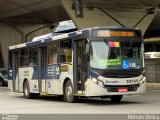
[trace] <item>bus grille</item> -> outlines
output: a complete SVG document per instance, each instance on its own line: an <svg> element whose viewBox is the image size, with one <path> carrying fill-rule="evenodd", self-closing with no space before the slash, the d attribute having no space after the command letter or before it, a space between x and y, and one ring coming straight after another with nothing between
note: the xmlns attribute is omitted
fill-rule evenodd
<svg viewBox="0 0 160 120"><path fill-rule="evenodd" d="M142 74L141 73L141 72L134 71L130 72L126 71L116 72L118 71L114 72L114 71L109 72L109 71L100 75L104 76L102 77L111 78L129 78L136 77Z"/></svg>
<svg viewBox="0 0 160 120"><path fill-rule="evenodd" d="M131 78L140 76L142 73L143 69L139 69L135 70L136 69L131 69L127 70L129 69L126 70L122 69L124 70L120 69L114 70L108 70L110 69L106 70L94 69L92 70L98 73L100 73L98 74L106 78Z"/></svg>
<svg viewBox="0 0 160 120"><path fill-rule="evenodd" d="M106 88L108 92L118 92L118 88L128 88L128 91L136 91L139 85L140 84L137 84L133 85L105 85L105 89Z"/></svg>

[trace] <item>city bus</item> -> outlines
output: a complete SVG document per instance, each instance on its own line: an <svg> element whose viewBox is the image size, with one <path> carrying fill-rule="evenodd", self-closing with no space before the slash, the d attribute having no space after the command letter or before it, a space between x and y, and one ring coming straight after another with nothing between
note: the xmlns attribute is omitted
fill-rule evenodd
<svg viewBox="0 0 160 120"><path fill-rule="evenodd" d="M102 99L109 98L113 102L120 102L124 94L125 95L144 94L146 87L146 82L144 66L144 46L141 31L138 29L129 28L125 27L107 26L101 27L95 27L67 33L63 33L59 34L53 33L46 37L41 37L33 41L12 46L9 47L8 72L8 85L11 90L15 92L23 93L25 98L29 99L33 98L37 98L41 95L50 96L63 96L64 101L71 103L76 101L80 98L87 98L98 97Z"/></svg>

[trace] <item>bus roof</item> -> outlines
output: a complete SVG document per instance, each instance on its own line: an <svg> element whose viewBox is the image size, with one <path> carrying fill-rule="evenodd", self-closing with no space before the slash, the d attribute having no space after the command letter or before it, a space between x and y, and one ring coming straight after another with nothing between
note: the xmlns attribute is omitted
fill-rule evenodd
<svg viewBox="0 0 160 120"><path fill-rule="evenodd" d="M104 29L104 28L109 30L112 29L112 30L114 29L118 30L116 29L125 30L137 30L139 29L125 27L117 26L100 26L102 27L97 27L89 28L85 29L72 32L60 34L61 33L51 33L37 37L33 38L34 39L30 42L20 44L12 46L9 46L9 50L12 50L21 48L28 47L41 44L46 43L48 42L57 40L70 37L76 36L84 34L88 34L89 36L89 31L92 29Z"/></svg>

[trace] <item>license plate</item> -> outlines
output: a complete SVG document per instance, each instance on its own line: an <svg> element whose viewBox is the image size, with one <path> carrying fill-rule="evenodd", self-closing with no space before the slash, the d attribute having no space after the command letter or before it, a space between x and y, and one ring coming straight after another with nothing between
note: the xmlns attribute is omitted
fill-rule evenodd
<svg viewBox="0 0 160 120"><path fill-rule="evenodd" d="M128 92L128 88L118 88L118 92Z"/></svg>

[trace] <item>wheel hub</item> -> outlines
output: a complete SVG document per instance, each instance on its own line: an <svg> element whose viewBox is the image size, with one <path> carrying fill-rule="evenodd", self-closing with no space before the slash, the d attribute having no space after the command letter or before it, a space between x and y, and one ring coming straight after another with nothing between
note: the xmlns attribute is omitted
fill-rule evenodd
<svg viewBox="0 0 160 120"><path fill-rule="evenodd" d="M28 96L28 87L25 87L25 91L24 91L26 96Z"/></svg>
<svg viewBox="0 0 160 120"><path fill-rule="evenodd" d="M72 97L72 90L71 86L68 86L66 90L66 96L69 101Z"/></svg>

